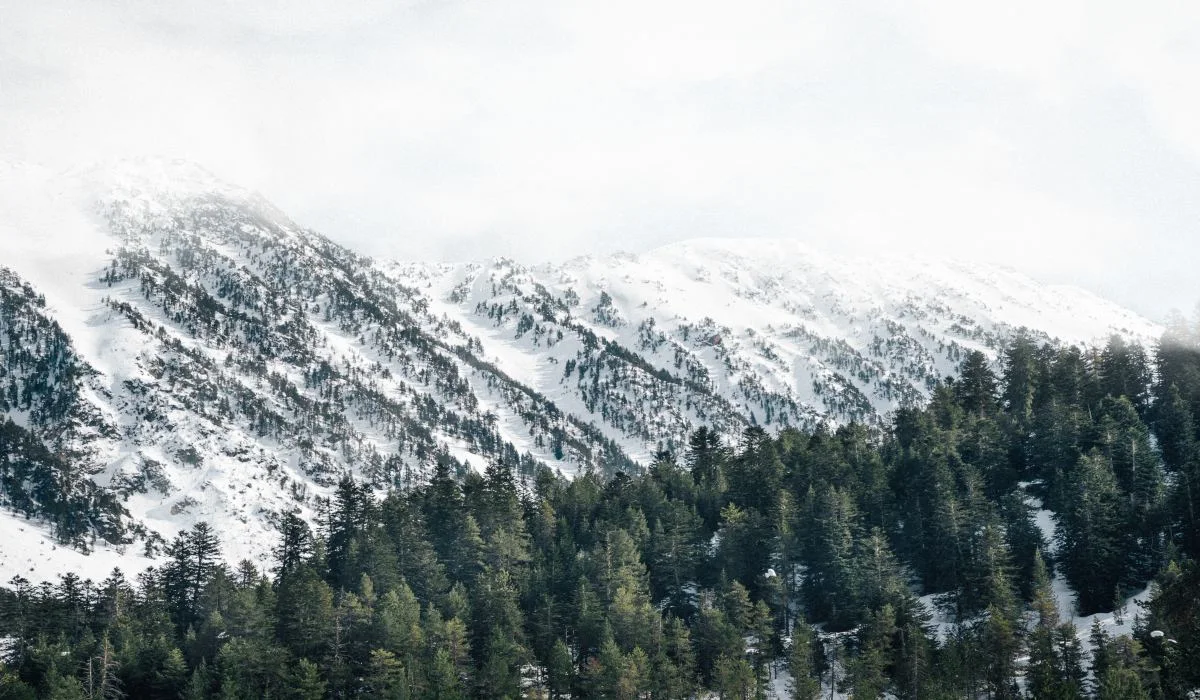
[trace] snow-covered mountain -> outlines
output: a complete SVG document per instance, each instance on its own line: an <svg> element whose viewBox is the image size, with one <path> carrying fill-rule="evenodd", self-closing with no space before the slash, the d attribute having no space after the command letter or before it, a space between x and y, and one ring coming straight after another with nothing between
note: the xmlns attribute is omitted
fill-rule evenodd
<svg viewBox="0 0 1200 700"><path fill-rule="evenodd" d="M651 446L671 448L690 430L706 422L730 431L747 421L766 426L812 426L823 421L877 421L893 408L920 400L937 379L953 371L965 351L979 349L992 353L1019 327L1045 339L1087 344L1115 332L1141 340L1157 337L1158 327L1137 315L1076 288L1044 286L1008 269L943 261L874 258L850 259L827 256L794 241L711 239L671 244L645 254L579 258L560 265L526 267L509 260L459 265L396 264L386 268L392 277L426 293L432 310L479 339L482 353L516 378L577 413L596 416L620 432L630 453L644 457Z"/></svg>
<svg viewBox="0 0 1200 700"><path fill-rule="evenodd" d="M101 574L200 519L217 525L227 557L263 558L274 538L272 521L285 509L313 517L336 479L348 472L383 489L419 478L440 458L466 469L500 458L528 473L543 464L559 471L636 469L660 449L677 449L693 429L709 424L732 438L750 422L773 429L849 420L879 421L890 409L917 400L970 349L993 350L1020 327L1048 340L1089 342L1116 332L1144 342L1160 331L1146 319L1078 289L1044 286L1009 270L936 261L835 258L786 241L706 240L671 245L645 254L576 259L559 265L525 266L510 260L459 264L377 263L299 226L267 202L186 162L142 161L53 174L33 166L0 163L0 499L3 503L0 576L45 577L67 568ZM54 543L60 541L100 547L89 557Z"/></svg>

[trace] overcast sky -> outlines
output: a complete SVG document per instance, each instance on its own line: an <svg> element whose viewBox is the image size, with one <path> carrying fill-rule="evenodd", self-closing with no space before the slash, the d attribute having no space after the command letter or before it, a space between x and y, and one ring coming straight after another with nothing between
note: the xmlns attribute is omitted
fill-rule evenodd
<svg viewBox="0 0 1200 700"><path fill-rule="evenodd" d="M1080 284L1161 320L1172 307L1191 311L1200 290L1200 3L1079 0L685 1L639 0L188 0L0 0L0 157L65 168L96 160L151 154L189 158L229 180L259 190L304 224L380 257L458 259L506 255L533 261L621 249L639 251L670 241L703 236L795 237L834 251L906 250L1001 262L1048 281Z"/></svg>

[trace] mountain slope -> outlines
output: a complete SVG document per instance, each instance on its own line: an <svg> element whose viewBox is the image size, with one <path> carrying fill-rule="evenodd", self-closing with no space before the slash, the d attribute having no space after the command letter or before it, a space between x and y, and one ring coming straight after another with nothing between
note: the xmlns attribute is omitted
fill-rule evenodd
<svg viewBox="0 0 1200 700"><path fill-rule="evenodd" d="M850 260L823 255L795 242L752 240L691 240L643 254L577 259L562 265L526 267L505 259L484 265L392 265L389 273L410 287L426 289L432 310L480 338L483 354L560 404L595 415L644 445L674 448L688 431L707 422L728 431L747 421L769 426L812 426L827 419L877 422L891 409L920 400L936 380L952 372L965 351L977 349L990 353L1022 326L1045 341L1090 342L1114 332L1144 341L1158 336L1159 328L1134 314L1075 288L1043 286L1015 272L988 266L900 259Z"/></svg>
<svg viewBox="0 0 1200 700"><path fill-rule="evenodd" d="M278 514L292 509L314 519L335 481L347 472L382 489L419 479L439 458L466 468L501 459L529 473L543 464L562 471L633 469L660 449L674 449L700 424L734 437L747 424L811 426L825 420L880 420L887 410L916 400L970 348L993 348L1021 324L1049 339L1088 340L1116 331L1141 340L1157 335L1152 323L1078 290L1044 287L1009 271L952 264L838 260L783 242L703 241L674 245L637 257L582 258L561 265L526 267L509 260L456 265L378 264L295 224L259 196L223 183L191 164L154 160L51 174L31 166L0 166L0 382L4 448L3 504L12 511L50 523L59 541L155 552L164 538L200 519L216 523L228 558L266 556ZM0 544L0 574L34 574L78 563L73 554L33 556L30 538Z"/></svg>
<svg viewBox="0 0 1200 700"><path fill-rule="evenodd" d="M632 461L593 425L559 411L543 398L474 357L453 333L414 319L424 304L420 296L379 274L370 261L298 227L261 200L232 188L193 184L190 169L125 173L112 185L85 174L54 179L36 204L50 213L95 208L86 216L39 225L34 214L6 219L3 240L13 242L4 277L7 304L0 328L10 335L2 360L9 392L21 400L4 406L21 438L35 445L77 448L78 456L60 469L42 468L46 488L68 470L119 500L95 514L111 519L130 511L132 532L55 528L60 540L80 543L94 534L117 544L137 534L151 543L198 518L220 522L230 555L262 555L274 515L292 507L313 516L323 494L346 472L385 488L418 477L438 459L458 459L465 465L500 458L527 471L560 455L563 468L632 466ZM26 514L53 518L56 510L6 495L6 503ZM63 267L54 264L55 250L78 250ZM19 476L33 469L34 457L22 456ZM43 419L39 405L65 404ZM75 437L68 426L88 425L89 433ZM48 348L63 359L43 362Z"/></svg>

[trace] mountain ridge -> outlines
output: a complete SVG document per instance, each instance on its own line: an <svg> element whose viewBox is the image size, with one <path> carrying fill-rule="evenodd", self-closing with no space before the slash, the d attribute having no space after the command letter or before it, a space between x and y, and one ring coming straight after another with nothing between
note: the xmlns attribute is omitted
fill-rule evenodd
<svg viewBox="0 0 1200 700"><path fill-rule="evenodd" d="M201 520L215 521L229 555L262 560L279 514L294 511L315 519L337 478L348 473L382 490L420 479L438 459L477 469L498 458L528 474L545 465L560 471L637 469L659 450L679 450L691 430L707 424L732 441L750 423L774 429L855 420L880 423L890 410L921 398L970 349L994 351L1025 313L1037 338L1077 341L1082 332L1119 332L1143 343L1155 337L1158 326L1082 291L1068 294L996 268L923 263L924 286L906 286L914 271L877 262L861 267L792 243L697 240L638 254L580 258L558 265L524 266L512 260L450 264L376 262L298 225L261 197L181 161L148 161L0 179L10 196L0 207L0 232L8 273L0 330L11 335L0 363L7 395L0 412L14 420L14 441L80 453L74 464L27 462L91 504L90 521L55 525L62 541L79 546L134 546L151 554L177 529ZM4 504L23 515L58 523L66 507L12 490ZM30 422L24 403L64 396L58 377L75 377L69 403L40 422ZM30 574L27 544L0 547L0 571ZM13 351L20 343L58 348L59 367ZM61 551L31 565L40 576L74 556ZM1066 303L1038 307L1059 296Z"/></svg>

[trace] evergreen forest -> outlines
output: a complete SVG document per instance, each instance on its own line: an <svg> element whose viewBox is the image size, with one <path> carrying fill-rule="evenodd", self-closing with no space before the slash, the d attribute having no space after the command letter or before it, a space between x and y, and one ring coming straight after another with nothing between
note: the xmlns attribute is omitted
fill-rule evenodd
<svg viewBox="0 0 1200 700"><path fill-rule="evenodd" d="M295 514L281 514L272 562L225 562L213 529L202 521L167 544L159 567L90 581L71 574L37 585L17 577L0 590L0 700L431 698L828 698L1118 700L1195 698L1200 680L1200 324L1177 320L1150 351L1115 337L1100 348L1059 347L1016 336L993 361L980 352L966 353L956 377L937 383L927 403L897 410L884 430L856 424L774 434L754 425L735 436L700 428L678 454L662 452L647 467L587 472L568 479L543 468L532 474L497 459L481 473L442 461L423 482L384 492L345 475L312 526ZM1132 635L1115 634L1102 623L1081 630L1073 620L1100 612L1131 619Z"/></svg>

